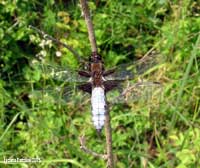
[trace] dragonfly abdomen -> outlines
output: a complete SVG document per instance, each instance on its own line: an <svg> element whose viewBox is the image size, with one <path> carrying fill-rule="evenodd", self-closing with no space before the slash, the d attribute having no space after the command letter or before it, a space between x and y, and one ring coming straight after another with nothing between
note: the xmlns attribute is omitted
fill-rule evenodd
<svg viewBox="0 0 200 168"><path fill-rule="evenodd" d="M101 87L96 87L92 89L91 101L92 109L92 120L95 127L98 132L100 132L104 125L105 120L106 106L105 92L103 88Z"/></svg>

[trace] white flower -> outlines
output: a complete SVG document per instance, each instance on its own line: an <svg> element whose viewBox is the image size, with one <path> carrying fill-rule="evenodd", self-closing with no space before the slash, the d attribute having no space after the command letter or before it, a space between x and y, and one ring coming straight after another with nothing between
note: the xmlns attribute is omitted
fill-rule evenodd
<svg viewBox="0 0 200 168"><path fill-rule="evenodd" d="M38 62L38 60L34 59L32 60L32 64L37 64ZM37 58L37 55L36 56Z"/></svg>
<svg viewBox="0 0 200 168"><path fill-rule="evenodd" d="M46 40L46 41L45 45L49 46L50 49L52 46L52 41L50 40Z"/></svg>
<svg viewBox="0 0 200 168"><path fill-rule="evenodd" d="M61 57L62 53L60 51L56 51L56 55L57 57Z"/></svg>
<svg viewBox="0 0 200 168"><path fill-rule="evenodd" d="M44 48L45 44L45 40L42 40L39 45L40 47Z"/></svg>
<svg viewBox="0 0 200 168"><path fill-rule="evenodd" d="M41 50L43 51L40 51L40 55L44 57L48 54L47 53L45 50Z"/></svg>

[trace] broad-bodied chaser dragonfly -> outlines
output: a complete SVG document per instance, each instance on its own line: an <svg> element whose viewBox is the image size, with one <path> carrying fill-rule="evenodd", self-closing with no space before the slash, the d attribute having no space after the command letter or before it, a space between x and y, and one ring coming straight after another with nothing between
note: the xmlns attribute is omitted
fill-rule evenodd
<svg viewBox="0 0 200 168"><path fill-rule="evenodd" d="M119 94L111 94L110 98L108 98L108 102L113 103L128 102L132 102L140 96L144 96L146 100L146 98L152 95L152 92L156 92L156 90L161 88L161 84L157 82L139 82L128 86L124 88L122 86L124 82L135 78L139 74L143 74L149 69L157 65L158 54L154 54L145 57L135 63L131 63L124 65L118 66L112 69L106 70L103 63L102 58L98 53L92 53L89 59L89 62L87 70L83 70L73 71L66 67L64 68L48 64L43 64L39 65L46 77L49 77L59 81L63 81L67 83L75 83L78 89L91 95L91 104L92 118L93 124L97 131L100 133L104 125L105 119L105 115L107 111L107 97L106 97L111 90L117 90ZM68 97L71 95L64 91L63 92L64 97ZM140 90L138 94L134 94L136 90ZM145 95L139 94L145 91Z"/></svg>

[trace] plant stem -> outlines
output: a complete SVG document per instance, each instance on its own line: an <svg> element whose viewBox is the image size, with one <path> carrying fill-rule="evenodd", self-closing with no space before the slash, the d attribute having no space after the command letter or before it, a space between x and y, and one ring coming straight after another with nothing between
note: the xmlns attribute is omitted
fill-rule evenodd
<svg viewBox="0 0 200 168"><path fill-rule="evenodd" d="M174 127L176 123L177 119L177 115L179 115L182 119L182 115L180 114L178 109L180 105L180 101L181 102L184 91L184 88L188 81L189 75L190 72L193 65L193 62L196 56L197 56L198 48L199 50L200 38L200 34L199 34L191 52L191 54L188 65L187 64L186 70L184 74L183 78L179 91L177 98L176 105L176 109L174 113L173 112L172 121L172 127ZM184 119L186 122L187 124L187 120Z"/></svg>
<svg viewBox="0 0 200 168"><path fill-rule="evenodd" d="M92 52L94 53L98 53L97 50L97 46L94 31L93 26L89 12L88 4L87 4L86 0L80 0L82 11L85 18L85 21L87 26L89 38L91 46ZM110 116L108 108L107 111L105 115L106 119L105 120L105 128L106 142L107 160L107 167L110 168L114 168L113 158L112 149L112 133L110 121Z"/></svg>
<svg viewBox="0 0 200 168"><path fill-rule="evenodd" d="M105 123L105 129L106 141L107 157L107 167L110 168L114 168L113 156L112 151L112 130L110 122L110 115L109 110L107 110L106 114L105 118L106 116Z"/></svg>
<svg viewBox="0 0 200 168"><path fill-rule="evenodd" d="M66 48L75 56L76 56L77 59L81 62L82 61L83 62L81 59L80 55L70 46L64 43L53 37L41 30L31 25L29 25L29 29L30 28L37 32L43 36L43 38L48 39L60 45L61 45Z"/></svg>
<svg viewBox="0 0 200 168"><path fill-rule="evenodd" d="M94 157L98 157L103 159L107 159L107 155L103 154L100 154L95 152L90 149L87 148L85 144L85 137L83 136L82 135L79 139L81 146L80 145L81 150L85 151L84 152L94 156Z"/></svg>
<svg viewBox="0 0 200 168"><path fill-rule="evenodd" d="M88 4L87 4L86 0L80 0L82 11L85 18L85 21L87 26L89 38L91 46L92 51L93 53L97 53L97 47L94 31L93 26L89 12Z"/></svg>

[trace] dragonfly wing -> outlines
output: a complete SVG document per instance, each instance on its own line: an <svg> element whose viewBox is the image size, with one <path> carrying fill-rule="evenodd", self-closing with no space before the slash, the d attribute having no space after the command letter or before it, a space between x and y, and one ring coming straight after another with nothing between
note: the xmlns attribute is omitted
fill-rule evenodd
<svg viewBox="0 0 200 168"><path fill-rule="evenodd" d="M131 103L129 104L134 103L140 101L149 101L155 99L160 99L162 92L162 86L160 83L156 82L139 82L132 85L129 85L125 86L125 84L121 84L120 87L119 87L112 91L107 93L107 100L112 104Z"/></svg>
<svg viewBox="0 0 200 168"><path fill-rule="evenodd" d="M123 81L129 79L134 79L137 75L141 75L143 74L158 64L159 58L159 56L155 54L153 55L144 57L141 59L137 61L129 63L116 66L114 73L111 74L105 77L108 80L114 80Z"/></svg>
<svg viewBox="0 0 200 168"><path fill-rule="evenodd" d="M106 93L115 88L119 86L120 84L120 82L116 80L106 80L108 81L104 81L103 85L104 85Z"/></svg>
<svg viewBox="0 0 200 168"><path fill-rule="evenodd" d="M35 63L36 64L32 65L33 67L34 68L39 69L42 73L43 77L46 79L51 79L63 82L76 82L80 83L89 81L88 80L88 77L84 77L79 75L79 71L75 69L72 69L68 67L64 67L56 65L50 64Z"/></svg>
<svg viewBox="0 0 200 168"><path fill-rule="evenodd" d="M82 90L83 91L91 94L92 90L92 84L89 82L86 83L78 85L78 89Z"/></svg>
<svg viewBox="0 0 200 168"><path fill-rule="evenodd" d="M75 102L77 103L81 103L85 100L89 98L89 94L84 93L76 89L71 86L65 87L59 86L61 87L45 87L43 88L44 89L34 90L29 93L29 97L37 102L38 102L38 99L41 102L45 102L50 104L54 104L65 105L69 103Z"/></svg>

